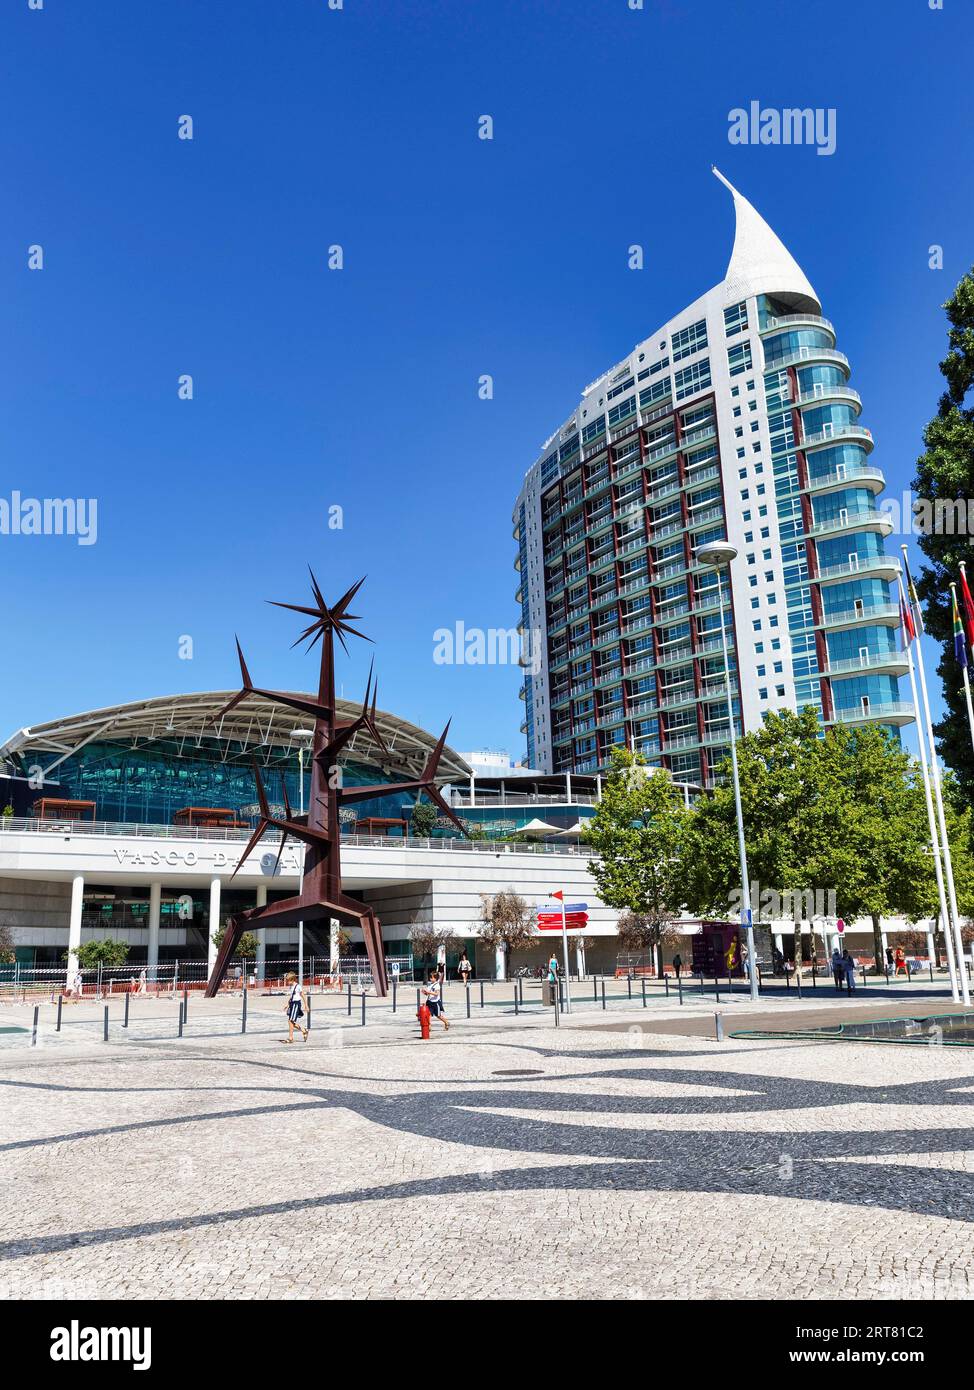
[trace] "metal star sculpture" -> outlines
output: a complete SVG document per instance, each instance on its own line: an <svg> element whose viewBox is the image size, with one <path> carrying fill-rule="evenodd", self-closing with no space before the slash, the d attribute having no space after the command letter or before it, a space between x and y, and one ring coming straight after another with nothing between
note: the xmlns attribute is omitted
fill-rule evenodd
<svg viewBox="0 0 974 1390"><path fill-rule="evenodd" d="M419 777L412 781L341 787L337 757L359 730L366 730L385 753L389 752L376 724L377 687L370 670L361 712L351 723L336 720L334 638L338 638L347 654L345 635L365 636L350 624L358 619L347 608L365 579L359 580L329 609L312 572L313 607L283 603L274 604L312 618L293 646L305 639L309 649L322 642L317 700L286 692L254 687L238 640L237 649L243 687L213 719L217 720L253 694L307 715L314 721L309 809L304 815L293 815L284 787L284 817L273 816L256 760L253 765L260 812L259 823L243 851L232 878L269 829L282 833L278 864L289 836L305 845L304 877L298 895L232 916L221 943L206 990L206 998L216 995L242 933L251 927L284 926L333 918L362 928L377 995L385 996L388 989L380 925L375 910L342 893L340 807L351 803L410 792L424 792L463 834L467 832L434 783L450 723L445 728Z"/></svg>

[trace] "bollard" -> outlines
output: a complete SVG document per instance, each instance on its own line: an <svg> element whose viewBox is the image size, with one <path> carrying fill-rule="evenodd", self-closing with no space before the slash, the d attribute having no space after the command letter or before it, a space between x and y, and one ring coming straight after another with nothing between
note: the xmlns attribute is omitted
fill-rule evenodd
<svg viewBox="0 0 974 1390"><path fill-rule="evenodd" d="M628 999L631 1000L632 996L632 977L631 973L627 975L627 983Z"/></svg>
<svg viewBox="0 0 974 1390"><path fill-rule="evenodd" d="M603 977L601 984L602 1002L602 1007L604 1011L606 1008L605 982Z"/></svg>
<svg viewBox="0 0 974 1390"><path fill-rule="evenodd" d="M465 984L466 1006L466 1018L469 1020L471 1016L470 991L469 983Z"/></svg>
<svg viewBox="0 0 974 1390"><path fill-rule="evenodd" d="M56 1031L59 1032L61 1027L63 1000L63 994L59 994L57 1004Z"/></svg>
<svg viewBox="0 0 974 1390"><path fill-rule="evenodd" d="M683 1004L682 977L677 975L677 985L678 987L679 1003L681 1007Z"/></svg>
<svg viewBox="0 0 974 1390"><path fill-rule="evenodd" d="M109 1006L105 1005L104 1009L103 1032L103 1041L107 1042L109 1039Z"/></svg>
<svg viewBox="0 0 974 1390"><path fill-rule="evenodd" d="M704 992L703 977L703 973L701 969L699 980L699 991L702 995Z"/></svg>
<svg viewBox="0 0 974 1390"><path fill-rule="evenodd" d="M392 980L392 1012L396 1014L397 1008L397 978L394 976Z"/></svg>
<svg viewBox="0 0 974 1390"><path fill-rule="evenodd" d="M790 972L785 971L785 975L786 991L790 991Z"/></svg>
<svg viewBox="0 0 974 1390"><path fill-rule="evenodd" d="M416 994L416 1000L417 1014L418 1016L421 1005L421 990L417 987Z"/></svg>
<svg viewBox="0 0 974 1390"><path fill-rule="evenodd" d="M124 1009L123 1028L128 1028L129 1021L130 993L127 991L125 995L124 1004Z"/></svg>
<svg viewBox="0 0 974 1390"><path fill-rule="evenodd" d="M885 977L887 986L889 986L890 982L889 970L887 965L884 969L885 973Z"/></svg>
<svg viewBox="0 0 974 1390"><path fill-rule="evenodd" d="M520 1002L523 1006L523 977L519 977L517 984L520 1000Z"/></svg>
<svg viewBox="0 0 974 1390"><path fill-rule="evenodd" d="M188 988L184 983L183 996L183 1012L184 1022L188 1017Z"/></svg>
<svg viewBox="0 0 974 1390"><path fill-rule="evenodd" d="M181 1001L179 1007L178 1030L178 1037L182 1039L184 1027L184 1002Z"/></svg>
<svg viewBox="0 0 974 1390"><path fill-rule="evenodd" d="M312 1017L312 993L309 987L308 998L307 1028L310 1033Z"/></svg>
<svg viewBox="0 0 974 1390"><path fill-rule="evenodd" d="M561 1010L558 993L553 996L554 1007L555 1023L556 1028L560 1026L560 1014Z"/></svg>
<svg viewBox="0 0 974 1390"><path fill-rule="evenodd" d="M800 970L796 974L796 982L798 997L800 1000L802 997L802 980Z"/></svg>
<svg viewBox="0 0 974 1390"><path fill-rule="evenodd" d="M647 1008L646 987L646 981L644 976L641 980L642 1000L642 1006Z"/></svg>
<svg viewBox="0 0 974 1390"><path fill-rule="evenodd" d="M817 974L815 965L813 962L812 969L812 977L813 989L817 987Z"/></svg>
<svg viewBox="0 0 974 1390"><path fill-rule="evenodd" d="M598 1003L598 982L593 972L593 1002Z"/></svg>
<svg viewBox="0 0 974 1390"><path fill-rule="evenodd" d="M33 1016L30 1047L35 1047L37 1043L39 1016L39 1006L35 1005L33 1012Z"/></svg>
<svg viewBox="0 0 974 1390"><path fill-rule="evenodd" d="M347 986L347 1012L349 1017L351 1016L352 1008L352 991L351 980L349 979ZM417 997L419 993L417 990Z"/></svg>
<svg viewBox="0 0 974 1390"><path fill-rule="evenodd" d="M361 1026L366 1026L366 992L363 990L361 997Z"/></svg>
<svg viewBox="0 0 974 1390"><path fill-rule="evenodd" d="M718 1004L720 1002L719 989L719 982L717 977L715 974L715 999Z"/></svg>
<svg viewBox="0 0 974 1390"><path fill-rule="evenodd" d="M930 982L933 983L933 965L932 961L928 961L929 968Z"/></svg>
<svg viewBox="0 0 974 1390"><path fill-rule="evenodd" d="M484 1002L484 984L482 980L480 983L480 1006L482 1010L485 1007Z"/></svg>
<svg viewBox="0 0 974 1390"><path fill-rule="evenodd" d="M515 983L514 992L514 1010L516 1017L519 1012L519 1008L518 991L517 986Z"/></svg>
<svg viewBox="0 0 974 1390"><path fill-rule="evenodd" d="M722 1018L722 1016L718 1011L715 1015L715 1028L716 1040L721 1043L724 1039L724 1036Z"/></svg>
<svg viewBox="0 0 974 1390"><path fill-rule="evenodd" d="M668 997L669 991L669 976L664 973L664 982L665 996Z"/></svg>
<svg viewBox="0 0 974 1390"><path fill-rule="evenodd" d="M247 1027L248 991L245 983L242 992L242 1006L241 1033L246 1035Z"/></svg>
<svg viewBox="0 0 974 1390"><path fill-rule="evenodd" d="M564 1009L563 981L560 975L557 982L557 989L556 993L557 997L556 1004L557 1009Z"/></svg>
<svg viewBox="0 0 974 1390"><path fill-rule="evenodd" d="M867 981L865 967L862 967L862 972L863 988L865 988L867 984Z"/></svg>

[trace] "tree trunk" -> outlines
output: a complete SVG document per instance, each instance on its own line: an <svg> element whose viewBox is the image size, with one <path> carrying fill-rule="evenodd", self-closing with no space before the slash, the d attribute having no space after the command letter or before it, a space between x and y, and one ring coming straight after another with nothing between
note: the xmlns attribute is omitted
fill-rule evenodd
<svg viewBox="0 0 974 1390"><path fill-rule="evenodd" d="M802 965L802 923L800 919L796 917L794 931L794 958L796 977L797 981L801 979Z"/></svg>
<svg viewBox="0 0 974 1390"><path fill-rule="evenodd" d="M877 973L881 974L885 973L885 961L881 930L880 918L878 914L872 912L871 919L873 928L874 946Z"/></svg>

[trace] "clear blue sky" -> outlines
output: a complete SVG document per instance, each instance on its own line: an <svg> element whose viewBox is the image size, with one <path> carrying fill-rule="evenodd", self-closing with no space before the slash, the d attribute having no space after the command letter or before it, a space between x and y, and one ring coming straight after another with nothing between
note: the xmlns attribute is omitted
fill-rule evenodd
<svg viewBox="0 0 974 1390"><path fill-rule="evenodd" d="M97 497L100 539L88 548L66 538L0 538L0 737L23 724L130 698L235 685L232 633L239 631L256 677L268 685L303 685L312 664L289 648L295 625L264 598L303 599L307 561L331 596L368 571L359 611L377 647L381 705L435 729L452 714L451 744L523 750L517 668L434 667L432 633L439 626L508 627L517 621L510 514L523 473L589 381L723 275L733 236L731 200L708 171L716 162L777 230L815 285L847 351L891 489L905 487L939 391L945 327L939 306L974 259L972 157L974 5L956 0L933 12L925 0L748 0L647 0L641 13L618 0L350 0L336 13L322 0L51 0L5 0L0 26L2 480L0 495ZM766 106L835 107L838 151L728 144L728 111L756 99ZM369 650L357 643L340 673L350 696L363 686ZM645 245L646 270L627 270L626 248ZM330 243L344 246L345 270L325 268ZM44 245L44 271L27 270L28 245ZM195 400L177 400L179 374L194 375ZM945 270L927 269L929 244L944 245ZM494 376L495 399L478 400L480 374ZM496 122L493 142L476 138L482 113ZM194 119L193 142L176 139L182 114ZM330 505L344 508L344 530L328 530ZM194 660L178 659L180 635L194 637Z"/></svg>

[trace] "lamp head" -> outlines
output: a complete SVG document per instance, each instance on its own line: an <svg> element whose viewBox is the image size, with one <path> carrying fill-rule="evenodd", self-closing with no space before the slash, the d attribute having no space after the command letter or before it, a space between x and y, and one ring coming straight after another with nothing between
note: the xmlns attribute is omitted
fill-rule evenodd
<svg viewBox="0 0 974 1390"><path fill-rule="evenodd" d="M700 547L695 553L695 558L697 562L712 568L718 569L728 567L738 554L736 547L725 541L714 541Z"/></svg>

